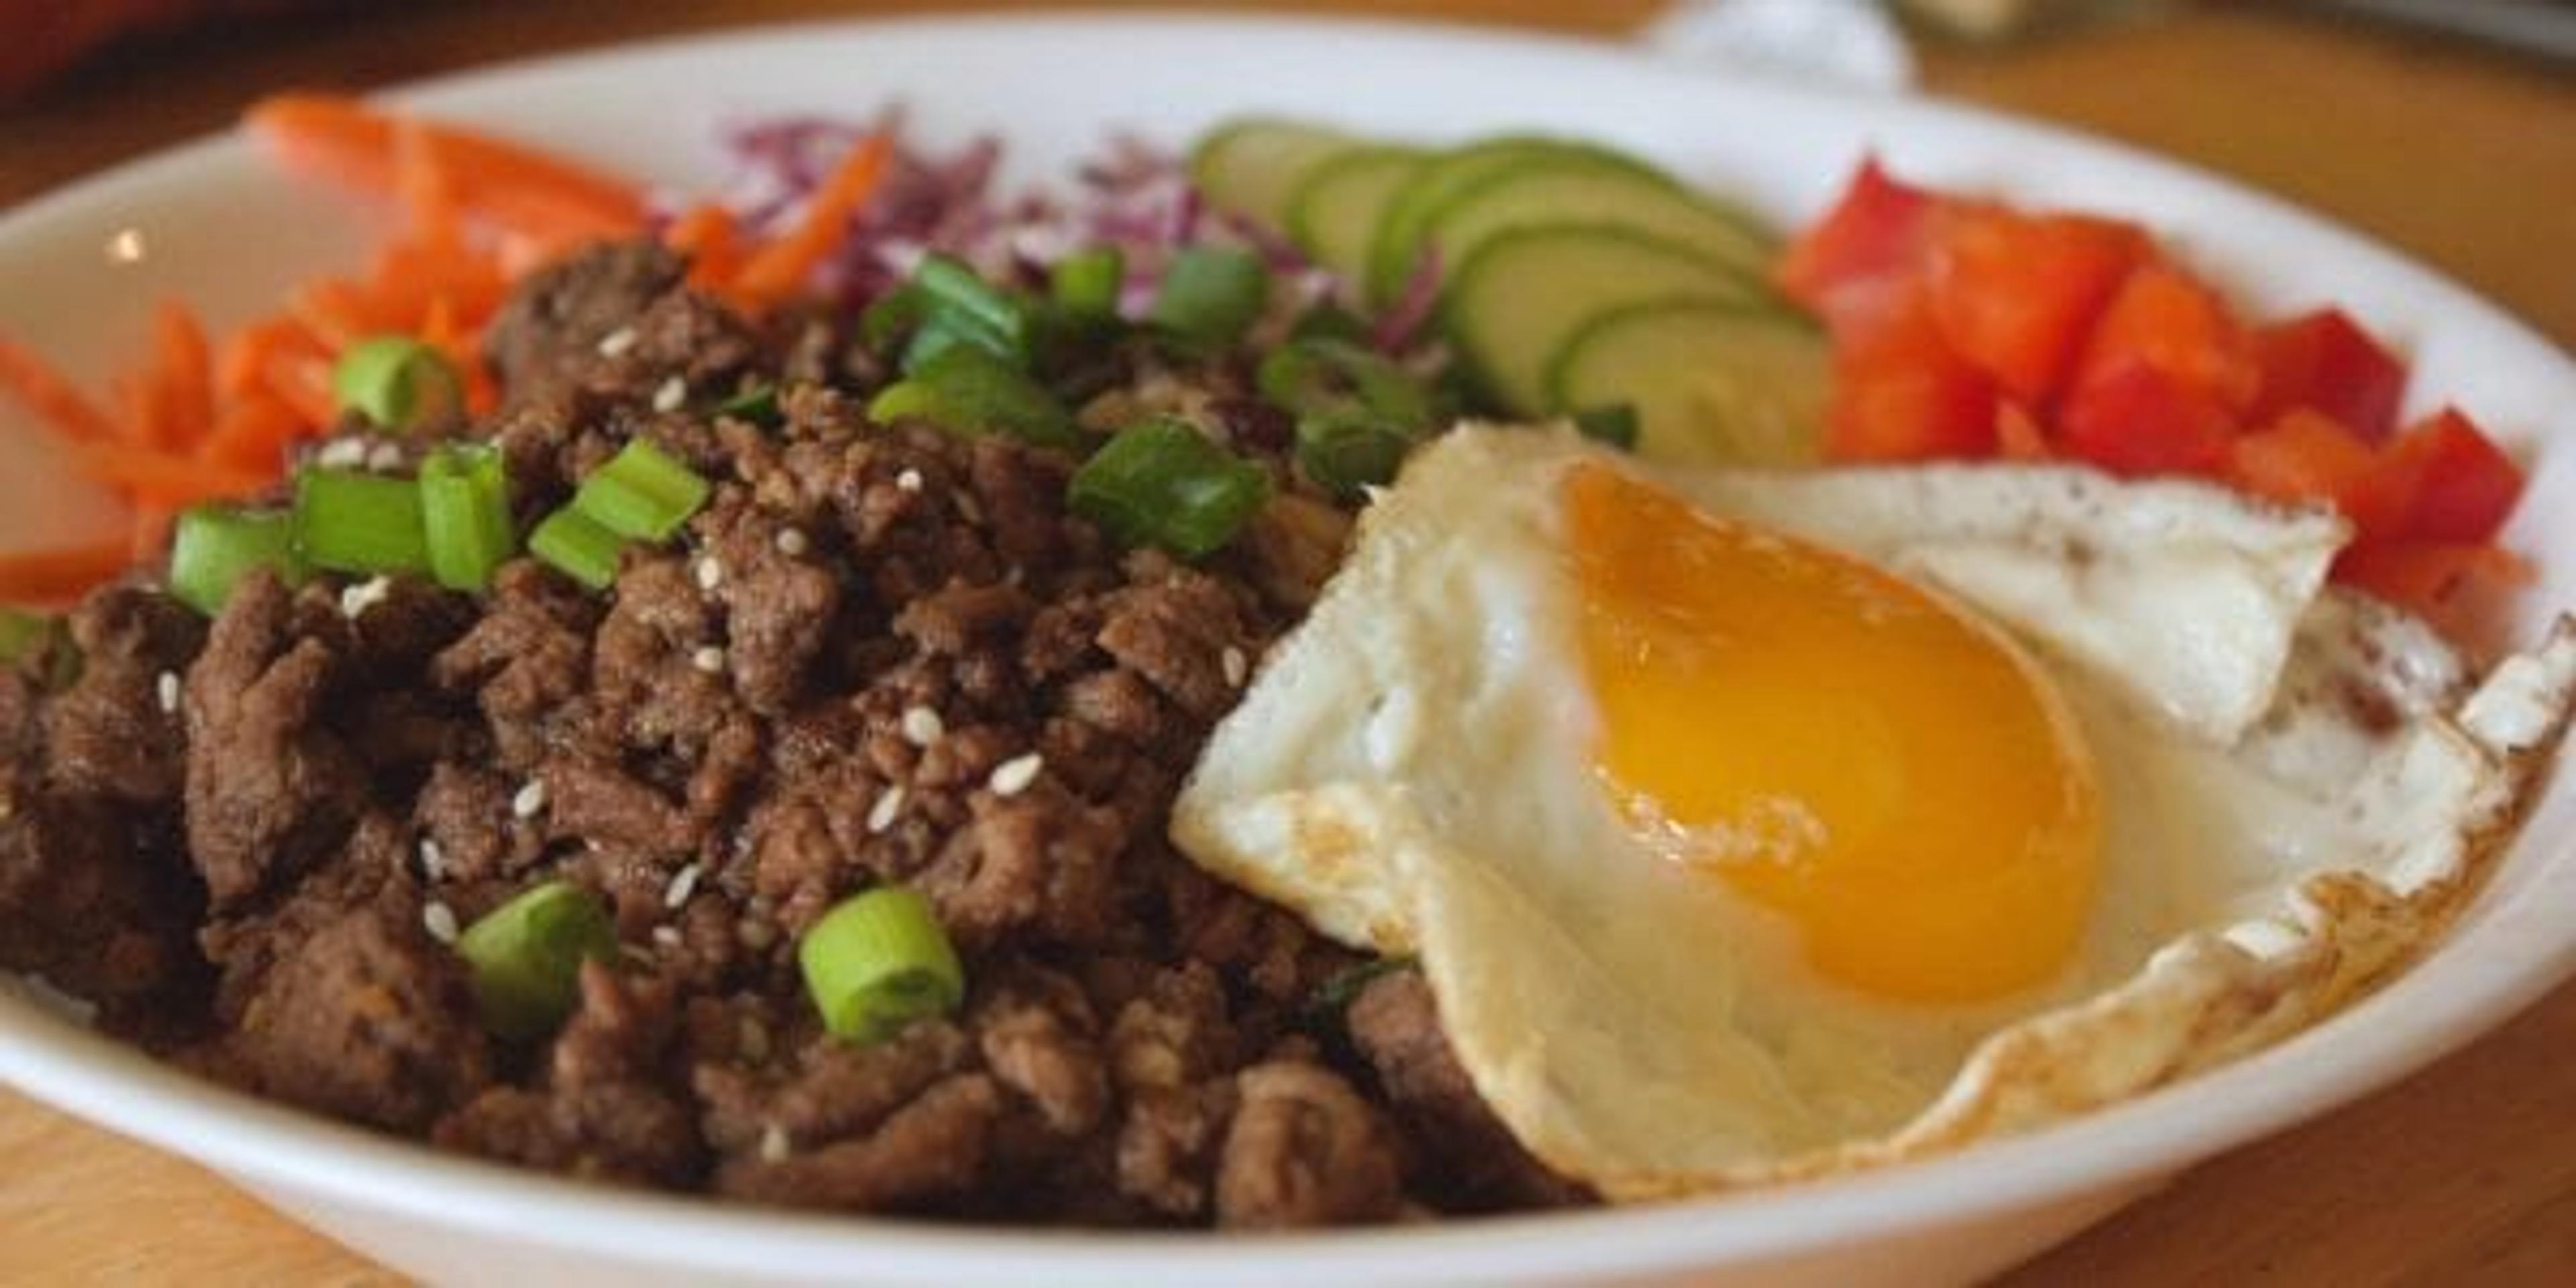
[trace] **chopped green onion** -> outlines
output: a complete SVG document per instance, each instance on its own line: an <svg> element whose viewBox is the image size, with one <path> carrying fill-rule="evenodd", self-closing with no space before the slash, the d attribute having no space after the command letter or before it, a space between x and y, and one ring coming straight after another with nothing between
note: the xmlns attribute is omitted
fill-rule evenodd
<svg viewBox="0 0 2576 1288"><path fill-rule="evenodd" d="M972 267L952 256L934 253L923 258L911 279L922 291L929 320L946 321L963 336L972 337L999 356L1016 362L1026 358L1029 320L1023 305L984 280Z"/></svg>
<svg viewBox="0 0 2576 1288"><path fill-rule="evenodd" d="M1300 418L1296 427L1296 462L1308 478L1337 495L1346 498L1357 496L1365 487L1383 485L1391 481L1419 435L1385 418L1364 410L1349 409L1314 413Z"/></svg>
<svg viewBox="0 0 2576 1288"><path fill-rule="evenodd" d="M457 590L479 591L488 587L493 574L512 552L513 539L507 474L501 453L490 445L446 446L431 452L422 462L418 480L430 570L441 585Z"/></svg>
<svg viewBox="0 0 2576 1288"><path fill-rule="evenodd" d="M887 292L868 305L860 314L860 336L869 349L880 354L889 353L898 341L921 325L927 309L925 293L916 285L906 283Z"/></svg>
<svg viewBox="0 0 2576 1288"><path fill-rule="evenodd" d="M744 391L718 405L717 412L721 415L736 418L763 428L773 428L782 422L783 415L777 386L758 386Z"/></svg>
<svg viewBox="0 0 2576 1288"><path fill-rule="evenodd" d="M543 562L593 590L604 590L615 581L625 540L571 505L554 511L531 532L528 543L530 552Z"/></svg>
<svg viewBox="0 0 2576 1288"><path fill-rule="evenodd" d="M1151 311L1151 321L1184 338L1208 344L1227 344L1239 339L1261 314L1267 302L1269 272L1258 255L1247 249L1215 246L1193 246L1180 251L1167 266Z"/></svg>
<svg viewBox="0 0 2576 1288"><path fill-rule="evenodd" d="M526 1040L544 1035L562 1022L579 1002L579 970L583 960L613 962L618 944L609 911L596 896L566 881L550 881L521 893L464 929L455 946L469 965L479 1008L486 1028L505 1039Z"/></svg>
<svg viewBox="0 0 2576 1288"><path fill-rule="evenodd" d="M1125 426L1074 473L1069 485L1069 505L1129 545L1152 544L1190 558L1204 556L1227 544L1268 498L1268 478L1258 466L1238 458L1178 419L1157 416Z"/></svg>
<svg viewBox="0 0 2576 1288"><path fill-rule="evenodd" d="M1571 418L1581 435L1625 450L1633 450L1638 440L1640 429L1640 417L1634 405L1625 403L1577 410Z"/></svg>
<svg viewBox="0 0 2576 1288"><path fill-rule="evenodd" d="M810 996L832 1036L853 1043L873 1043L891 1037L912 1022L951 1011L961 1003L965 993L963 969L927 899L907 887L883 885L839 902L808 930L798 945L798 961Z"/></svg>
<svg viewBox="0 0 2576 1288"><path fill-rule="evenodd" d="M1016 357L1000 350L1000 343L978 329L975 323L934 315L913 332L905 347L898 366L906 375L918 374L923 368L953 349L969 349L992 356L999 362L1017 369Z"/></svg>
<svg viewBox="0 0 2576 1288"><path fill-rule="evenodd" d="M612 459L582 479L572 507L597 524L621 536L657 542L666 540L704 505L712 488L708 481L650 441L634 437Z"/></svg>
<svg viewBox="0 0 2576 1288"><path fill-rule="evenodd" d="M343 572L373 574L427 571L428 567L420 491L414 481L345 470L307 468L296 475L292 515L295 547L312 566Z"/></svg>
<svg viewBox="0 0 2576 1288"><path fill-rule="evenodd" d="M0 664L18 666L36 660L42 652L61 638L64 628L60 619L51 615L0 607Z"/></svg>
<svg viewBox="0 0 2576 1288"><path fill-rule="evenodd" d="M916 418L956 435L999 434L1043 446L1074 447L1082 441L1071 414L1044 386L979 347L961 344L942 351L903 380L882 389L867 407L870 419L881 424Z"/></svg>
<svg viewBox="0 0 2576 1288"><path fill-rule="evenodd" d="M203 504L182 511L175 523L168 573L168 586L175 598L209 617L219 614L242 578L255 569L268 568L289 585L301 582L304 570L295 545L295 520L284 511L244 509L220 504Z"/></svg>
<svg viewBox="0 0 2576 1288"><path fill-rule="evenodd" d="M1050 294L1058 306L1074 317L1090 320L1115 318L1124 276L1124 258L1116 248L1100 248L1070 254L1058 260L1050 269Z"/></svg>
<svg viewBox="0 0 2576 1288"><path fill-rule="evenodd" d="M339 358L331 372L334 401L339 410L352 411L385 429L407 430L444 420L456 414L463 404L463 383L441 351L409 336L378 336L350 346Z"/></svg>
<svg viewBox="0 0 2576 1288"><path fill-rule="evenodd" d="M1308 338L1284 344L1265 355L1256 373L1256 384L1265 399L1299 415L1360 408L1411 432L1428 428L1433 415L1432 399L1423 385L1385 357L1347 341Z"/></svg>

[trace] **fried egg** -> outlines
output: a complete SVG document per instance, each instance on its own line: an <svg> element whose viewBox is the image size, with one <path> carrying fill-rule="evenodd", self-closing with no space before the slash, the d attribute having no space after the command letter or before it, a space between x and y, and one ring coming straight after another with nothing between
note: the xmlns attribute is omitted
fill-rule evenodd
<svg viewBox="0 0 2576 1288"><path fill-rule="evenodd" d="M2127 483L2064 468L1962 466L1782 474L1660 470L1553 430L1466 426L1420 452L1366 515L1350 559L1214 735L1172 815L1175 843L1211 871L1282 902L1350 946L1419 958L1460 1061L1497 1114L1537 1157L1615 1200L1642 1199L1881 1163L2082 1112L2259 1046L2316 1018L2428 939L2463 893L2564 720L2576 650L2566 631L2472 689L2451 650L2413 621L2324 587L2345 527L2329 514L2272 510L2196 482Z"/></svg>

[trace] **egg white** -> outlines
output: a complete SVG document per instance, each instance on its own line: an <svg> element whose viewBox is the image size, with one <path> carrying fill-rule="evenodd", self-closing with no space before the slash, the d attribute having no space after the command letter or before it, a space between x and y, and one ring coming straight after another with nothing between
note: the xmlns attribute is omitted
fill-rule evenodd
<svg viewBox="0 0 2576 1288"><path fill-rule="evenodd" d="M2298 1023L2354 983L2349 968L2304 957L2371 958L2334 942L2359 913L2316 927L2300 900L2319 869L2450 871L2481 819L2510 803L2494 753L2443 720L2460 667L2427 632L2318 594L2344 529L2325 515L2269 510L2193 484L2126 485L2075 470L1959 468L1780 474L1660 471L1653 480L1710 512L1765 523L1886 565L1979 608L2031 646L2069 698L2101 774L2106 829L2101 887L2079 948L2049 983L1990 1003L1938 1007L1863 994L1810 970L1784 920L1642 845L1597 786L1558 480L1578 460L1643 474L1647 467L1557 432L1469 426L1421 452L1368 514L1350 559L1214 738L1174 811L1174 840L1209 869L1296 908L1322 931L1357 947L1419 955L1458 1055L1490 1105L1537 1155L1615 1198L1637 1198L1874 1161L2010 1128L2127 1093ZM2527 677L2528 701L2564 705L2574 643ZM2351 809L2353 784L2379 781L2408 807ZM2371 883L2372 931L2396 924Z"/></svg>

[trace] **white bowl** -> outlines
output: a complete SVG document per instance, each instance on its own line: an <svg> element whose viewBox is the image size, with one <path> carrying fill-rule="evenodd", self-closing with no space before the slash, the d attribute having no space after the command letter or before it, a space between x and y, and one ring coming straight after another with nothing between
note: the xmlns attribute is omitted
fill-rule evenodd
<svg viewBox="0 0 2576 1288"><path fill-rule="evenodd" d="M2294 1040L2208 1076L2060 1128L1912 1166L1800 1188L1652 1208L1283 1238L1051 1234L774 1213L588 1186L441 1155L213 1087L0 994L0 1078L75 1114L206 1163L332 1236L402 1269L434 1280L638 1285L714 1279L767 1283L1143 1285L1621 1283L1937 1283L1992 1273L2073 1232L2195 1161L2391 1082L2508 1016L2576 967L2576 789L2556 780L2499 873L2440 950L2380 993ZM643 47L444 80L399 96L421 108L679 185L707 185L721 172L712 125L770 111L863 113L900 96L934 142L992 129L1009 139L1014 179L1054 176L1113 125L1177 142L1214 117L1255 108L1293 111L1428 139L1518 127L1597 137L1639 150L1789 221L1815 212L1869 147L1924 180L2135 215L2169 233L2190 259L2258 309L2340 301L2413 355L2415 404L2454 399L2516 444L2576 438L2576 365L2498 310L2391 253L2259 195L2113 146L1958 108L1730 81L1586 44L1395 25L1220 18L1019 18L804 27ZM371 216L338 197L282 182L238 140L216 138L78 186L0 218L0 328L30 336L92 378L142 345L152 300L182 294L223 322L248 316L310 270L354 263ZM43 441L0 409L0 544L59 538L113 519L104 500L69 482ZM2547 570L2531 605L2576 604L2576 465L2565 450L2543 454L2512 539Z"/></svg>

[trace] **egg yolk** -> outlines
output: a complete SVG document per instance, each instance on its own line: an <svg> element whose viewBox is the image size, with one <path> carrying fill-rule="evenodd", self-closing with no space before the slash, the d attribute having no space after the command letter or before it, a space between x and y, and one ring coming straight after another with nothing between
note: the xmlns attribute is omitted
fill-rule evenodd
<svg viewBox="0 0 2576 1288"><path fill-rule="evenodd" d="M1600 465L1577 466L1564 481L1588 683L1599 714L1595 768L1625 818L1669 857L1720 876L1743 895L1786 916L1820 973L1861 990L1902 1000L1966 1003L2042 982L2062 965L2082 933L2096 880L2101 826L2093 764L2062 698L2029 658L1997 630L1901 579L1831 551L1700 513L1672 496Z"/></svg>

